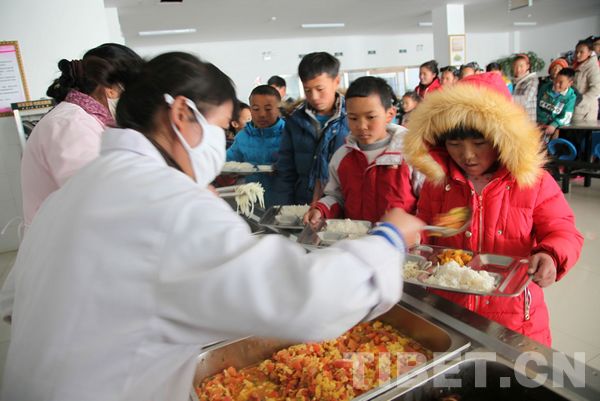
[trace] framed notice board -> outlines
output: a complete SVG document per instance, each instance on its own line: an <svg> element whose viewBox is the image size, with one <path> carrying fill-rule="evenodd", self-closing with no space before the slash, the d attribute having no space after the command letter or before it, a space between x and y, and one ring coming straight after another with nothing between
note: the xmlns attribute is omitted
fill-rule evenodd
<svg viewBox="0 0 600 401"><path fill-rule="evenodd" d="M11 104L13 103L26 101L30 99L25 77L23 65L17 41L0 41L0 117L9 116L13 115Z"/></svg>

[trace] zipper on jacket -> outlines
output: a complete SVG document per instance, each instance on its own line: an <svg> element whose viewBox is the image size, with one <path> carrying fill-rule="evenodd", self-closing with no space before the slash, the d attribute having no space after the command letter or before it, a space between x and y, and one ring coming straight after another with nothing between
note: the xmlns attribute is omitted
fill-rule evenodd
<svg viewBox="0 0 600 401"><path fill-rule="evenodd" d="M478 253L481 253L482 249L483 235L483 200L482 195L478 195L478 200L479 200L478 204L479 214L479 225L478 229L479 233L478 237Z"/></svg>
<svg viewBox="0 0 600 401"><path fill-rule="evenodd" d="M532 298L531 293L528 287L526 287L524 291L524 318L525 322L530 320L530 310Z"/></svg>

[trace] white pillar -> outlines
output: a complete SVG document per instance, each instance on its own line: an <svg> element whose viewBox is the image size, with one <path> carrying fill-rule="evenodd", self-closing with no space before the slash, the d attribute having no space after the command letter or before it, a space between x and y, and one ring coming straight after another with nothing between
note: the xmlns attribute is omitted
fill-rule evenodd
<svg viewBox="0 0 600 401"><path fill-rule="evenodd" d="M453 65L465 64L466 60L451 60L450 40L450 36L457 35L465 35L464 12L464 6L461 4L449 4L443 7L432 10L432 16L434 40L434 56L440 66ZM463 45L466 47L466 40Z"/></svg>
<svg viewBox="0 0 600 401"><path fill-rule="evenodd" d="M517 53L521 52L521 38L520 31L514 31L509 33L509 51L512 53Z"/></svg>

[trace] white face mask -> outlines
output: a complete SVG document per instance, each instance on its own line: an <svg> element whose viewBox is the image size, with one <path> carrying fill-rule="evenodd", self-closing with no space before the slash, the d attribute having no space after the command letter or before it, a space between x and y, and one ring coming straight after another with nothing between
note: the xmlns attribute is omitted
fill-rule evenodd
<svg viewBox="0 0 600 401"><path fill-rule="evenodd" d="M186 104L193 112L202 129L203 136L202 140L197 146L193 148L189 145L175 125L171 122L172 127L188 154L197 183L203 187L207 186L218 176L222 169L226 158L226 145L225 134L223 128L208 123L205 118L198 110L195 104L190 100L186 98ZM164 94L165 101L172 106L174 99L170 94Z"/></svg>

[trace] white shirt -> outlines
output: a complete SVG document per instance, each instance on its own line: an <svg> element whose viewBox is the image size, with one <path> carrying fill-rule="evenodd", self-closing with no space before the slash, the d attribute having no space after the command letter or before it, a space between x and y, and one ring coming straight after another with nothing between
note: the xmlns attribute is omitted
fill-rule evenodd
<svg viewBox="0 0 600 401"><path fill-rule="evenodd" d="M333 338L366 317L371 318L387 310L400 299L402 254L382 237L372 236L340 243L328 249L308 254L297 244L277 235L253 237L247 225L226 203L173 168L169 168L152 144L136 130L106 130L101 156L79 172L42 205L21 246L14 268L0 294L1 316L12 314L12 331L4 377L2 400L39 401L187 400L195 368L195 360L203 345L219 340L254 335L288 338L301 341Z"/></svg>
<svg viewBox="0 0 600 401"><path fill-rule="evenodd" d="M98 119L84 111L80 106L63 101L39 121L29 138L23 154L21 165L21 178L23 201L23 208L25 224L29 226L38 209L47 197L59 188L77 171L99 155L101 140L101 135L105 128Z"/></svg>

